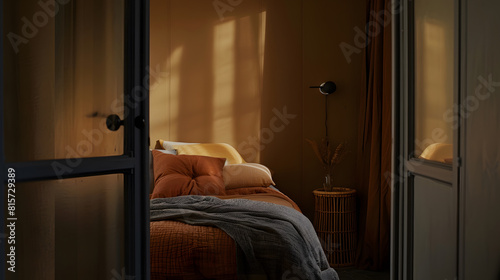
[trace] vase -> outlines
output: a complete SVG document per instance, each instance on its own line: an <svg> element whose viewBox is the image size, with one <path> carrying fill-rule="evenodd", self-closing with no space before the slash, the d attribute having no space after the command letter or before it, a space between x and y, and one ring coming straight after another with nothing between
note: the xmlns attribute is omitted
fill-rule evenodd
<svg viewBox="0 0 500 280"><path fill-rule="evenodd" d="M332 191L333 187L333 183L331 174L330 173L326 173L324 178L323 187L324 191Z"/></svg>

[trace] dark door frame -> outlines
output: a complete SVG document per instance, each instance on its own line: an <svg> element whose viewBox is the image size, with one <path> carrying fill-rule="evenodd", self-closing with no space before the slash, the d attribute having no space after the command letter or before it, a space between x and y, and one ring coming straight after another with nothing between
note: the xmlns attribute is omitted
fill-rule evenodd
<svg viewBox="0 0 500 280"><path fill-rule="evenodd" d="M413 1L392 0L392 7L399 7L399 13L392 13L392 59L393 63L392 72L393 99L392 112L392 137L393 141L392 154L393 161L392 166L391 197L391 280L397 280L413 279L413 221L414 217L413 208L413 177L418 176L448 183L456 187L458 192L457 201L457 272L458 279L463 279L464 275L463 267L464 245L463 227L465 219L464 208L463 172L461 174L461 156L464 151L463 136L464 122L459 113L456 117L460 120L459 128L453 131L453 162L452 166L422 160L413 157L414 143L414 114L413 110L414 98L414 61L413 38L409 35L413 34ZM464 38L464 9L466 0L455 0L455 69L455 77L454 104L460 104L463 95L464 85L463 73L465 50L463 42Z"/></svg>
<svg viewBox="0 0 500 280"><path fill-rule="evenodd" d="M124 120L124 154L120 156L97 157L81 159L80 164L69 172L62 174L57 174L51 164L67 165L66 159L46 160L41 161L9 163L5 161L4 120L3 109L0 115L0 178L3 186L0 195L0 223L2 227L1 234L6 228L6 195L5 186L8 181L8 168L15 170L15 181L20 182L70 178L120 173L124 174L125 238L125 272L127 276L132 276L136 279L150 279L149 250L149 82L148 76L149 58L149 0L125 0L124 31L124 96L128 114ZM0 20L0 65L0 109L4 107L4 84L3 55L4 47L3 20ZM6 239L0 239L0 267L2 275L6 272ZM4 1L0 0L0 15L4 13Z"/></svg>

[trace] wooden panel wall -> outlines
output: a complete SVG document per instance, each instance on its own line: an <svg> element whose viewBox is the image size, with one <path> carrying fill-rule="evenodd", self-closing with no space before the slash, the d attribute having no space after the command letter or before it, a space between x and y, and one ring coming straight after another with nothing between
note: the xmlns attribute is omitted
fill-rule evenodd
<svg viewBox="0 0 500 280"><path fill-rule="evenodd" d="M321 139L324 135L324 98L317 89L308 88L331 79L339 85L337 93L329 97L329 133L335 142L348 141L350 154L336 170L334 184L351 186L354 182L361 72L362 49L346 58L339 46L342 42L355 47L356 27L361 31L365 26L365 1L341 1L319 0L315 1L287 0L244 1L228 10L215 10L213 3L230 3L226 1L151 0L151 65L156 72L151 89L151 146L158 138L189 142L226 142L236 147L247 161L263 163L271 169L278 187L298 203L305 213L312 217L314 205L312 191L322 186L323 176L321 167L306 139ZM222 52L224 46L234 46Z"/></svg>

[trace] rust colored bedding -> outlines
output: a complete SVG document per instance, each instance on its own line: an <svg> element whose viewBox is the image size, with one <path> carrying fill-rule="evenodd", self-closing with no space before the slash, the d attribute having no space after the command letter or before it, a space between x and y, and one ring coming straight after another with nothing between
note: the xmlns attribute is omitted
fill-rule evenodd
<svg viewBox="0 0 500 280"><path fill-rule="evenodd" d="M175 221L155 221L150 223L150 240L151 274L151 280L164 279L237 279L236 245L234 241L223 231L217 228L202 226L194 226ZM299 207L289 198L283 194L270 188L244 188L240 189L229 190L225 196L217 196L222 199L250 199L274 203L287 206L300 211Z"/></svg>

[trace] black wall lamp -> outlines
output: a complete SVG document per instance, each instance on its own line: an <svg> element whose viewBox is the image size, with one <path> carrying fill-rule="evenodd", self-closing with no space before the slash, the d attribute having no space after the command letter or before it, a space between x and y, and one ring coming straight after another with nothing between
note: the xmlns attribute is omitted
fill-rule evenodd
<svg viewBox="0 0 500 280"><path fill-rule="evenodd" d="M310 86L310 88L319 88L319 90L323 95L327 96L330 94L335 92L337 87L335 83L331 81L328 81L323 83L319 86Z"/></svg>
<svg viewBox="0 0 500 280"><path fill-rule="evenodd" d="M335 83L331 81L328 81L323 83L319 86L310 86L310 88L319 88L319 90L325 97L325 138L328 142L328 127L327 123L328 117L328 96L336 91L337 87Z"/></svg>

